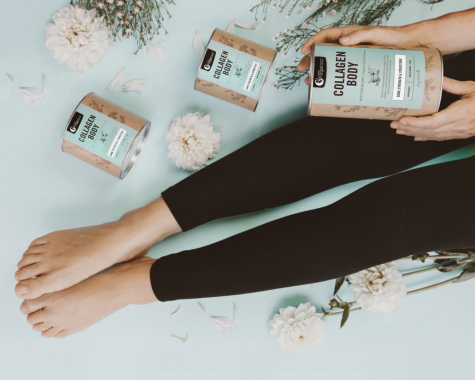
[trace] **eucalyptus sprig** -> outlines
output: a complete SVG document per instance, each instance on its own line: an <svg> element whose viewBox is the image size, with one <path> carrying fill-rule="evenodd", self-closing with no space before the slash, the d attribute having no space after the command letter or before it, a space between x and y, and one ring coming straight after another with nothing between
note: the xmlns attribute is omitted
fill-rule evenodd
<svg viewBox="0 0 475 380"><path fill-rule="evenodd" d="M249 12L254 14L255 19L265 22L270 10L276 10L280 13L286 12L286 17L290 17L292 13L299 9L307 13L304 21L299 24L292 29L286 29L276 35L276 51L283 53L284 58L290 52L296 52L300 50L306 40L322 29L356 24L361 25L386 25L395 10L407 0L261 0L258 4L251 8ZM293 88L308 71L302 72L294 69L290 72L284 70L280 72L277 89L282 88L288 90ZM445 0L416 0L421 3L433 6L437 3L443 2ZM336 19L337 13L342 15Z"/></svg>
<svg viewBox="0 0 475 380"><path fill-rule="evenodd" d="M172 20L172 17L168 9L168 5L175 4L174 0L72 0L70 4L88 9L96 9L98 16L104 16L104 21L109 29L114 42L123 38L127 40L131 38L135 39L137 43L137 47L134 56L156 37L160 37L162 32L167 37L168 33L163 24L165 19Z"/></svg>

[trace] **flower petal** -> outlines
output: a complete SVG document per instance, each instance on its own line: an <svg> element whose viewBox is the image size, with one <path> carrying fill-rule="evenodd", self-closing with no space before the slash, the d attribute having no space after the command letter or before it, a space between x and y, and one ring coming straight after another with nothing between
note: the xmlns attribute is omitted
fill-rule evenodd
<svg viewBox="0 0 475 380"><path fill-rule="evenodd" d="M201 37L198 31L199 30L196 30L193 41L193 47L196 53L201 57L204 53L204 45L202 41Z"/></svg>
<svg viewBox="0 0 475 380"><path fill-rule="evenodd" d="M122 80L125 68L125 66L115 77L110 83L107 88L107 90L112 91L120 91L121 86L122 84Z"/></svg>

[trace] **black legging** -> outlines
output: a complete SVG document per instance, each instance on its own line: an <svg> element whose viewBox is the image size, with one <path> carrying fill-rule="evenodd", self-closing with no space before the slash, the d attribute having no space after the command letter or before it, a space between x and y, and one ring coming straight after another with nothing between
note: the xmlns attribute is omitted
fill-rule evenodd
<svg viewBox="0 0 475 380"><path fill-rule="evenodd" d="M329 206L285 217L208 246L163 257L155 262L151 270L151 283L156 296L160 301L239 294L323 281L348 274L411 254L434 250L475 247L475 199L474 190L475 157L404 172L372 183ZM440 142L414 142L412 138L396 135L387 121L320 118L306 118L267 134L170 188L162 194L171 211L184 231L216 219L265 209L290 203L339 185L358 180L388 176L475 142L475 138ZM474 80L475 50L446 61L445 75L458 80ZM459 98L444 92L441 109Z"/></svg>

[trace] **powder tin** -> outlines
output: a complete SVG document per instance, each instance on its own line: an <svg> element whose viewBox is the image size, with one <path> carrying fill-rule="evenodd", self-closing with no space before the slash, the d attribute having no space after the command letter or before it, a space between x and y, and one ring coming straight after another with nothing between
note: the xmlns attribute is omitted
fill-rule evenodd
<svg viewBox="0 0 475 380"><path fill-rule="evenodd" d="M62 137L61 146L63 151L104 171L120 179L126 176L134 164L145 143L150 129L151 122L91 92L83 98L74 111L69 120Z"/></svg>
<svg viewBox="0 0 475 380"><path fill-rule="evenodd" d="M349 47L336 44L312 44L309 75L310 81L308 103L308 114L312 116L398 120L406 116L425 116L438 112L442 95L443 73L443 61L440 51L436 49L416 48L408 50L398 48L369 45L360 45Z"/></svg>
<svg viewBox="0 0 475 380"><path fill-rule="evenodd" d="M213 33L207 45L198 69L195 81L195 90L199 91L252 111L256 109L264 88L277 52L275 50L217 28Z"/></svg>

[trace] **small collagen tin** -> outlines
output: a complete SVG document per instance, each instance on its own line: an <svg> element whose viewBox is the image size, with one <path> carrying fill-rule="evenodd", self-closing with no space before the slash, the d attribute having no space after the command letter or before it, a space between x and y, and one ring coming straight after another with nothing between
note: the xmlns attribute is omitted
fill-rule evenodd
<svg viewBox="0 0 475 380"><path fill-rule="evenodd" d="M408 50L369 45L360 45L348 47L337 44L313 44L311 54L309 76L310 80L308 106L308 114L312 116L320 116L393 120L397 120L406 116L425 116L438 112L442 95L443 73L443 61L439 50L420 48Z"/></svg>
<svg viewBox="0 0 475 380"><path fill-rule="evenodd" d="M272 49L216 28L209 41L199 67L195 82L195 90L202 92L252 111L255 111L258 104L277 52Z"/></svg>
<svg viewBox="0 0 475 380"><path fill-rule="evenodd" d="M151 123L145 119L94 94L90 93L84 97L74 111L63 134L61 145L63 151L92 165L120 179L124 178L131 169L144 145L150 129Z"/></svg>

